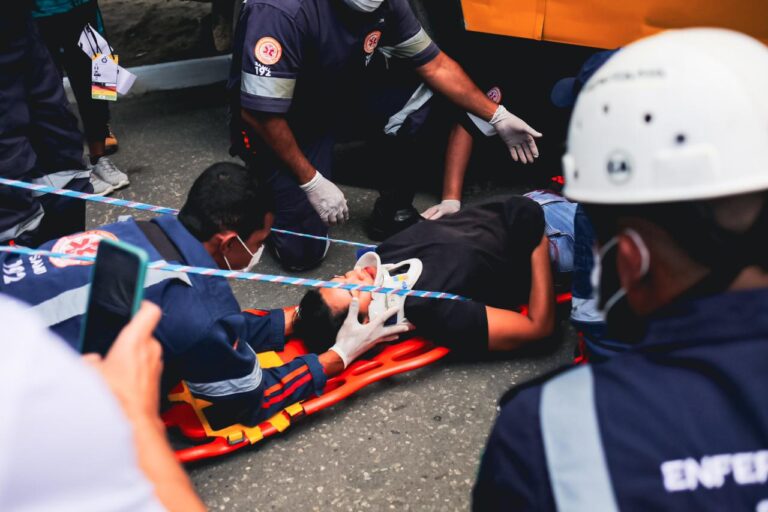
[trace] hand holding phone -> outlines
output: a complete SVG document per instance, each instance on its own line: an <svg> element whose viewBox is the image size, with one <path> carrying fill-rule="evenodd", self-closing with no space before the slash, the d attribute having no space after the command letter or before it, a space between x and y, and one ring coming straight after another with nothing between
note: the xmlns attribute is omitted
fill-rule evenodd
<svg viewBox="0 0 768 512"><path fill-rule="evenodd" d="M148 261L148 255L143 249L122 242L102 239L99 244L95 264L93 270L88 305L81 336L81 353L96 353L104 357L120 332L129 322L139 308L143 297L144 283Z"/></svg>

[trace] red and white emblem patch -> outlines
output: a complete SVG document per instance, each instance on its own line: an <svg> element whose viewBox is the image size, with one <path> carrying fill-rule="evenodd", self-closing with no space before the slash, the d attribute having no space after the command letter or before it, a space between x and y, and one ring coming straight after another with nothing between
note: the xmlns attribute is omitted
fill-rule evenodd
<svg viewBox="0 0 768 512"><path fill-rule="evenodd" d="M496 86L492 87L487 93L487 97L494 102L494 103L499 104L501 103L502 95L500 88Z"/></svg>
<svg viewBox="0 0 768 512"><path fill-rule="evenodd" d="M372 54L376 48L380 40L382 33L381 31L375 30L370 33L365 37L364 44L364 50L366 54Z"/></svg>
<svg viewBox="0 0 768 512"><path fill-rule="evenodd" d="M276 64L280 59L282 55L282 46L277 40L271 37L263 37L257 41L254 52L255 58L261 63L268 66Z"/></svg>
<svg viewBox="0 0 768 512"><path fill-rule="evenodd" d="M52 247L51 252L82 256L95 256L97 251L98 245L102 239L107 238L116 241L119 239L113 234L102 230L92 230L60 238ZM93 261L84 261L71 259L55 258L50 258L50 262L56 267L61 268L72 266L85 266L92 265Z"/></svg>

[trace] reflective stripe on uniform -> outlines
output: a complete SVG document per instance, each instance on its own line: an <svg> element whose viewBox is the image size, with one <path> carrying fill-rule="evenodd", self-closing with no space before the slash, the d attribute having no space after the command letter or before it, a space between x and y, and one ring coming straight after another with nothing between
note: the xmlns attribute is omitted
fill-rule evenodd
<svg viewBox="0 0 768 512"><path fill-rule="evenodd" d="M416 56L427 48L428 48L432 41L432 40L422 27L414 36L394 46L382 47L380 50L385 56L399 58L410 58Z"/></svg>
<svg viewBox="0 0 768 512"><path fill-rule="evenodd" d="M36 305L31 308L44 322L49 327L86 313L90 284L65 291L54 297ZM144 285L145 289L168 279L179 279L191 286L191 281L186 274L148 269Z"/></svg>
<svg viewBox="0 0 768 512"><path fill-rule="evenodd" d="M240 393L244 393L253 391L258 388L262 380L262 370L257 358L254 353L254 366L251 373L242 377L220 381L205 383L195 383L186 381L189 390L195 395L200 395L210 397L222 397ZM246 344L249 350L253 353L253 350L250 345Z"/></svg>
<svg viewBox="0 0 768 512"><path fill-rule="evenodd" d="M423 82L414 92L402 109L390 117L384 128L384 132L389 135L396 134L409 115L419 110L434 94Z"/></svg>
<svg viewBox="0 0 768 512"><path fill-rule="evenodd" d="M603 450L594 396L593 370L587 365L573 369L543 385L540 407L541 428L547 465L555 502L559 511L580 512L600 511L605 512L619 511Z"/></svg>
<svg viewBox="0 0 768 512"><path fill-rule="evenodd" d="M91 170L66 170L46 175L31 180L32 183L61 189L66 187L73 179L89 179L91 175ZM46 192L37 192L33 191L31 195L36 196L46 195Z"/></svg>
<svg viewBox="0 0 768 512"><path fill-rule="evenodd" d="M39 204L37 211L31 216L20 223L5 230L0 233L0 241L5 241L14 239L23 233L35 230L40 224L44 215L44 210Z"/></svg>
<svg viewBox="0 0 768 512"><path fill-rule="evenodd" d="M241 91L251 95L263 97L282 99L292 99L296 83L296 79L280 78L254 75L246 72L242 72L241 81Z"/></svg>

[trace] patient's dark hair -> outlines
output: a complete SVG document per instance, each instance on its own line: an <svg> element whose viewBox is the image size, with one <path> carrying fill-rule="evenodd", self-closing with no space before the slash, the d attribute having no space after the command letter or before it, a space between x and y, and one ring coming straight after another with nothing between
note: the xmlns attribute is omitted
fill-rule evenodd
<svg viewBox="0 0 768 512"><path fill-rule="evenodd" d="M254 175L241 165L228 162L219 162L208 167L195 181L188 194L187 199L178 216L179 220L196 239L202 242L209 240L215 234L228 230L235 231L243 240L247 240L255 231L263 228L266 213L274 210L271 196L258 183Z"/></svg>
<svg viewBox="0 0 768 512"><path fill-rule="evenodd" d="M312 289L305 294L300 303L293 326L295 336L303 340L308 350L314 353L322 353L332 346L346 316L346 310L334 314L322 297L318 290Z"/></svg>

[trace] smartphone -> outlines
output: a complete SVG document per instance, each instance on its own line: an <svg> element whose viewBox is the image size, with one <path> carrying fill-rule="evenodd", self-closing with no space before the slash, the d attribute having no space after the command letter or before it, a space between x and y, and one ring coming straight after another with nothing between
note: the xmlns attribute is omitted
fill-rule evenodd
<svg viewBox="0 0 768 512"><path fill-rule="evenodd" d="M117 336L138 310L143 298L144 284L148 262L148 254L140 248L123 242L102 239L99 244L91 278L91 284L86 314L81 332L81 353L96 353L105 356Z"/></svg>

